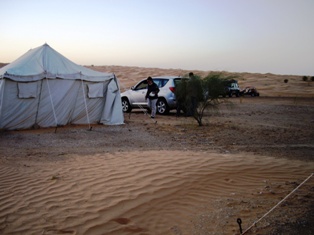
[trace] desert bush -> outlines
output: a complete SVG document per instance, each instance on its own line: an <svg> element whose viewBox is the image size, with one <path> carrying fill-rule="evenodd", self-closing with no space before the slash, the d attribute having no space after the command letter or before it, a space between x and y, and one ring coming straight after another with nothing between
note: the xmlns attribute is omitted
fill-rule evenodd
<svg viewBox="0 0 314 235"><path fill-rule="evenodd" d="M185 111L188 116L192 116L197 122L199 126L203 125L202 119L203 121L204 111L207 109L214 110L218 110L218 105L225 102L225 98L221 97L225 94L225 85L227 80L234 79L236 76L228 76L224 77L221 73L209 73L206 77L202 77L193 75L190 79L183 80L176 88L176 93L177 101L179 101L181 108Z"/></svg>
<svg viewBox="0 0 314 235"><path fill-rule="evenodd" d="M288 79L284 79L284 83L288 83Z"/></svg>

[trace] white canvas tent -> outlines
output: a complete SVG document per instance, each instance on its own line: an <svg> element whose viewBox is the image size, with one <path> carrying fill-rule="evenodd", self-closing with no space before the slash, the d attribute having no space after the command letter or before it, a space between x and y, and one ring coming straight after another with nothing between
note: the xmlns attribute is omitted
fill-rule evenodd
<svg viewBox="0 0 314 235"><path fill-rule="evenodd" d="M110 125L123 124L124 120L123 116L120 93L118 82L114 74L97 72L76 64L72 62L53 49L49 45L45 44L41 46L30 50L13 62L0 69L0 129L6 129L10 130L19 129L26 129L34 127L51 127L70 124L89 124L100 123Z"/></svg>

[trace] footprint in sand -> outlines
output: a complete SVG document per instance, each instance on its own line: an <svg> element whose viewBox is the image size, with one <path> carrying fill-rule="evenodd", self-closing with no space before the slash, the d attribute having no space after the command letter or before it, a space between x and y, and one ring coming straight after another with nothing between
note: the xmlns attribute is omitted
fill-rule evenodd
<svg viewBox="0 0 314 235"><path fill-rule="evenodd" d="M125 225L126 224L130 223L130 219L126 218L116 218L112 219L112 221L117 222L117 223Z"/></svg>
<svg viewBox="0 0 314 235"><path fill-rule="evenodd" d="M134 225L130 225L124 228L125 231L132 232L140 232L144 231L144 229L138 226L133 224ZM130 224L131 220L127 218L115 218L110 221L113 221L122 225Z"/></svg>

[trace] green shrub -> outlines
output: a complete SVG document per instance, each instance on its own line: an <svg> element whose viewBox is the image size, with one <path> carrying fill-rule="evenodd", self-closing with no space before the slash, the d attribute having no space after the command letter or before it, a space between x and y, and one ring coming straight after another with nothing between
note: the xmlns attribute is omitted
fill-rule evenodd
<svg viewBox="0 0 314 235"><path fill-rule="evenodd" d="M218 110L218 105L224 102L224 98L226 82L237 77L233 76L224 76L220 73L209 73L206 77L202 78L199 76L188 76L191 78L183 79L176 87L176 92L177 102L180 103L180 108L185 111L188 116L192 116L197 122L199 126L203 125L202 121L205 109Z"/></svg>
<svg viewBox="0 0 314 235"><path fill-rule="evenodd" d="M303 81L307 81L308 79L308 77L307 76L303 76L302 79Z"/></svg>

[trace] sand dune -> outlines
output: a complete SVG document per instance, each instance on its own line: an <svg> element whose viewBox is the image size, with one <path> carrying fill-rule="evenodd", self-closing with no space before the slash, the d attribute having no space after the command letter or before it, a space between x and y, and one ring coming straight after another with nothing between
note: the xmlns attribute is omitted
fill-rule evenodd
<svg viewBox="0 0 314 235"><path fill-rule="evenodd" d="M223 73L227 75L236 75L240 88L244 88L247 86L254 86L258 89L262 96L291 97L314 97L314 88L313 90L314 83L309 76L307 82L303 82L303 76L291 75L266 74L254 73L234 73L223 71L215 71L213 72ZM150 76L163 76L167 75L176 76L183 76L188 74L191 70L175 69L145 68L141 67L115 66L86 66L92 69L103 72L111 72L115 73L119 80L121 85L121 90L128 89L142 79L144 79ZM192 72L201 76L205 76L212 71L193 70ZM287 78L288 83L283 82Z"/></svg>
<svg viewBox="0 0 314 235"><path fill-rule="evenodd" d="M158 116L158 126L152 128L150 120L140 112L125 116L126 126L96 127L88 132L82 127L67 127L59 128L57 133L52 130L33 130L17 132L0 133L0 234L41 234L128 235L132 234L151 235L177 235L240 234L236 219L241 217L243 229L247 228L267 212L294 189L313 172L314 164L311 156L313 152L313 131L309 128L313 122L313 98L278 98L281 97L314 97L313 83L303 81L301 76L286 75L238 73L240 86L255 85L261 94L261 98L232 99L236 109L222 109L220 114L212 116L204 128L196 128L195 122L188 118L177 118L172 114L165 116ZM313 205L313 189L314 181L312 177L307 183L263 220L247 234L278 234L276 229L297 224L296 230L313 228L308 223L312 217L303 219L305 214ZM148 76L171 75L181 76L190 72L179 69L164 69L115 66L89 66L95 70L116 73L123 91ZM192 71L197 74L206 75L207 71ZM289 83L284 83L283 79L288 79ZM147 145L155 143L151 149Z"/></svg>
<svg viewBox="0 0 314 235"><path fill-rule="evenodd" d="M1 159L0 172L1 189L0 194L0 230L7 234L197 234L235 234L239 231L235 220L241 216L244 222L243 226L248 227L258 216L270 209L251 202L277 198L277 201L291 189L290 182L300 182L309 175L314 168L314 163L309 163L241 154L218 154L214 152L166 151L150 151L140 152L134 151L126 153L101 154L89 156L65 155L54 160L40 159L34 157Z"/></svg>

